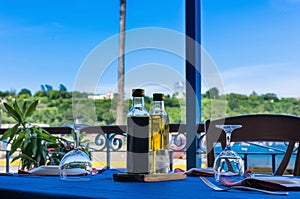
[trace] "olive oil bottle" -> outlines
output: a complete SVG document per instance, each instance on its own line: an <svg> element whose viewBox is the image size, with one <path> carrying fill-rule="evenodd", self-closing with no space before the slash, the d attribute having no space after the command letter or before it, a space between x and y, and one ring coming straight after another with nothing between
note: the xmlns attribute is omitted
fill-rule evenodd
<svg viewBox="0 0 300 199"><path fill-rule="evenodd" d="M169 159L169 118L164 108L164 95L160 93L153 93L153 107L150 114L150 143L151 163L152 161L151 168L151 173L168 173Z"/></svg>

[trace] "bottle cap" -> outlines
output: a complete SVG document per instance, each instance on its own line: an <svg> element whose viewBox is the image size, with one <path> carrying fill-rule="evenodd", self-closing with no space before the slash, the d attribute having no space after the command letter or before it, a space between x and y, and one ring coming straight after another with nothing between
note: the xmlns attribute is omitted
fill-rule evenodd
<svg viewBox="0 0 300 199"><path fill-rule="evenodd" d="M144 89L132 89L132 96L135 97L143 97L144 95Z"/></svg>
<svg viewBox="0 0 300 199"><path fill-rule="evenodd" d="M154 93L153 96L153 100L156 101L163 101L164 99L164 94L160 93Z"/></svg>

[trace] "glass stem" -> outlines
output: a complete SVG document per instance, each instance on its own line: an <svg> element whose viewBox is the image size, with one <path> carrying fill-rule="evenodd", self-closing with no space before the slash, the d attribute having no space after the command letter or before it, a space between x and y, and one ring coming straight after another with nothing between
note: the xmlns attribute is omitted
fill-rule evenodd
<svg viewBox="0 0 300 199"><path fill-rule="evenodd" d="M75 128L74 141L75 141L74 144L74 148L77 149L79 145L79 138L80 130L76 129Z"/></svg>
<svg viewBox="0 0 300 199"><path fill-rule="evenodd" d="M226 132L226 149L229 149L230 151L231 147L231 132Z"/></svg>

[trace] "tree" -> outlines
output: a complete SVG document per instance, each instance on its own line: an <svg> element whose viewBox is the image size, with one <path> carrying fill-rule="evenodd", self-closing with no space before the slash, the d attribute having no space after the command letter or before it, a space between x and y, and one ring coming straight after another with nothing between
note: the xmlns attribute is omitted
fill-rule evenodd
<svg viewBox="0 0 300 199"><path fill-rule="evenodd" d="M125 35L125 25L126 5L126 0L120 0L120 38L119 36L120 41L119 52L119 56L118 61L119 59L118 74L118 100L116 118L116 123L117 125L124 124L124 55Z"/></svg>
<svg viewBox="0 0 300 199"><path fill-rule="evenodd" d="M49 99L54 100L55 99L59 99L60 97L60 92L56 90L53 90L49 92Z"/></svg>
<svg viewBox="0 0 300 199"><path fill-rule="evenodd" d="M45 85L46 89L46 92L49 93L51 93L49 92L53 90L53 87L50 85L45 84L47 85Z"/></svg>
<svg viewBox="0 0 300 199"><path fill-rule="evenodd" d="M59 90L60 98L65 98L63 99L69 98L73 97L72 96L67 90L66 86L65 86L62 84L59 85Z"/></svg>
<svg viewBox="0 0 300 199"><path fill-rule="evenodd" d="M212 88L210 88L205 94L206 97L213 99L217 99L219 96L219 92L218 88L214 87Z"/></svg>
<svg viewBox="0 0 300 199"><path fill-rule="evenodd" d="M43 85L41 85L41 91L42 91L46 92L45 86Z"/></svg>
<svg viewBox="0 0 300 199"><path fill-rule="evenodd" d="M21 90L18 94L18 96L23 98L30 97L32 96L31 91L28 89L25 88L21 89Z"/></svg>
<svg viewBox="0 0 300 199"><path fill-rule="evenodd" d="M5 92L0 91L0 98L4 98L15 97L16 95L16 91L14 90L10 90L12 91L3 91Z"/></svg>
<svg viewBox="0 0 300 199"><path fill-rule="evenodd" d="M37 91L34 95L36 97L47 97L48 95L46 91L44 90L39 90L41 91Z"/></svg>
<svg viewBox="0 0 300 199"><path fill-rule="evenodd" d="M59 87L59 91L63 91L66 92L67 90L66 86L65 86L62 84L60 84Z"/></svg>
<svg viewBox="0 0 300 199"><path fill-rule="evenodd" d="M263 95L262 96L264 100L278 102L279 100L276 94L272 93L267 93Z"/></svg>

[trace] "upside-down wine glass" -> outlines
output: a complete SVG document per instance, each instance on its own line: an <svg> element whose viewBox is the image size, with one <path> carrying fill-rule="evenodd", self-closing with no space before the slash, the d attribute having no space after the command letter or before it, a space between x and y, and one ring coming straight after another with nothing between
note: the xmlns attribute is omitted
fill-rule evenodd
<svg viewBox="0 0 300 199"><path fill-rule="evenodd" d="M66 154L65 154L60 163L59 167L60 177L62 180L77 181L87 181L91 179L92 173L92 165L91 161L89 157L86 153L82 151L78 148L79 144L79 139L80 131L84 126L85 125L81 124L80 120L75 120L74 129L75 138L75 142L74 149Z"/></svg>
<svg viewBox="0 0 300 199"><path fill-rule="evenodd" d="M242 177L244 172L244 164L242 158L235 152L231 149L231 135L234 130L243 126L241 125L216 125L216 127L222 129L226 134L226 146L224 150L217 156L214 162L214 171L215 179L216 181L220 181L220 177L223 176L238 176Z"/></svg>

